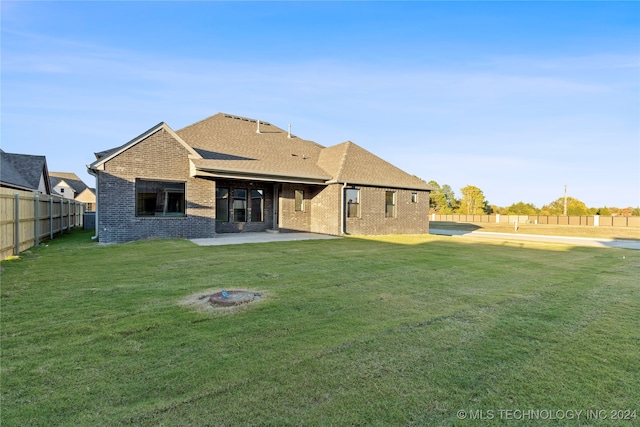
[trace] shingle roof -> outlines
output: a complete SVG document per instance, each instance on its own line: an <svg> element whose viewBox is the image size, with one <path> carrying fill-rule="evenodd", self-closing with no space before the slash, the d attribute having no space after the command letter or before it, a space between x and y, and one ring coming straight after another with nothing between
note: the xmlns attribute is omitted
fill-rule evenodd
<svg viewBox="0 0 640 427"><path fill-rule="evenodd" d="M432 190L430 186L420 178L409 174L352 142L348 141L343 143L324 149L319 160L319 164L332 174L334 181L355 184L383 187Z"/></svg>
<svg viewBox="0 0 640 427"><path fill-rule="evenodd" d="M29 190L38 190L40 186L40 181L44 173L47 176L46 161L46 156L44 156L7 153L0 150L0 181L5 184ZM45 176L45 180L49 178Z"/></svg>
<svg viewBox="0 0 640 427"><path fill-rule="evenodd" d="M88 187L75 173L59 172L49 172L51 187L55 187L63 180L70 186L71 186L78 195Z"/></svg>
<svg viewBox="0 0 640 427"><path fill-rule="evenodd" d="M260 121L260 133L257 132L258 120L220 113L175 132L186 142L204 158L193 162L198 168L222 171L235 171L285 177L301 177L325 181L332 177L317 165L317 159L323 147L317 143L299 138L269 123Z"/></svg>
<svg viewBox="0 0 640 427"><path fill-rule="evenodd" d="M335 182L396 188L432 190L424 181L401 170L350 141L327 148L313 141L302 139L267 122L223 113L219 113L174 132L180 142L194 150L190 158L197 171L204 175L287 181L325 183ZM93 170L107 160L142 140L160 127L164 127L173 133L166 124L162 123L121 146L95 154L98 160L89 166Z"/></svg>
<svg viewBox="0 0 640 427"><path fill-rule="evenodd" d="M186 143L193 147L204 159L192 161L198 169L234 173L250 173L274 176L291 177L367 185L430 190L431 188L422 180L403 171L355 144L348 142L327 148L312 141L301 139L269 123L260 121L260 134L257 120L223 113L219 113L176 132Z"/></svg>

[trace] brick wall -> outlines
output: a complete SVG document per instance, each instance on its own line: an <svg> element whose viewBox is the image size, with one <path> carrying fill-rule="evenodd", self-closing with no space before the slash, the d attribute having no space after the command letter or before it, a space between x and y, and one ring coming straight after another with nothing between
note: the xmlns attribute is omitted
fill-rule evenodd
<svg viewBox="0 0 640 427"><path fill-rule="evenodd" d="M215 181L190 177L190 167L187 150L164 129L159 131L105 163L104 170L99 172L98 183L98 201L99 241L103 243L123 242L151 238L194 238L215 237ZM186 217L136 217L135 208L135 183L137 178L161 181L185 181Z"/></svg>
<svg viewBox="0 0 640 427"><path fill-rule="evenodd" d="M360 191L360 218L345 218L347 234L364 235L403 234L424 234L429 232L429 192L425 191L405 190L386 188L358 187ZM385 199L386 191L394 191L396 195L396 216L388 219L385 214L386 199ZM417 193L417 202L412 202L412 193Z"/></svg>
<svg viewBox="0 0 640 427"><path fill-rule="evenodd" d="M428 233L429 227L429 193L425 191L418 191L363 187L359 187L360 191L361 214L360 218L349 218L343 217L342 196L343 184L333 184L325 187L288 184L283 184L281 195L280 227L284 230L299 231L308 231L318 233L338 235L342 234L341 226L344 220L347 234L358 235L401 234L421 234ZM385 214L385 191L396 191L396 216L388 219ZM295 212L294 189L303 189L305 197L305 208L303 212ZM417 202L412 202L412 193L417 193Z"/></svg>
<svg viewBox="0 0 640 427"><path fill-rule="evenodd" d="M280 195L279 227L281 231L299 231L308 232L312 231L312 214L314 207L312 201L322 187L302 184L288 184L286 183L281 186ZM295 190L303 190L303 211L295 211Z"/></svg>
<svg viewBox="0 0 640 427"><path fill-rule="evenodd" d="M428 233L429 192L423 191L400 190L366 187L360 187L361 218L345 218L342 204L342 184L325 186L298 184L277 184L257 181L219 180L217 185L226 188L263 189L265 194L264 221L256 222L235 222L230 214L230 222L215 222L215 194L216 182L208 179L190 177L190 165L187 149L162 128L160 130L105 163L98 179L99 237L102 243L123 242L151 238L197 238L214 237L216 232L262 231L276 227L273 222L274 206L274 186L279 186L280 207L279 216L279 228L283 231L304 231L340 235L343 223L348 234L374 235L379 234L415 234ZM179 181L185 183L186 215L174 217L150 216L136 216L136 178L158 181ZM396 191L396 215L392 218L385 217L385 191ZM302 190L304 194L304 206L302 211L295 210L295 190ZM251 202L249 198L247 218L251 218ZM412 193L417 193L417 203L411 200Z"/></svg>
<svg viewBox="0 0 640 427"><path fill-rule="evenodd" d="M343 188L342 184L333 184L321 189L312 201L312 222L311 231L317 233L336 235L342 234L341 232L342 200L341 194Z"/></svg>

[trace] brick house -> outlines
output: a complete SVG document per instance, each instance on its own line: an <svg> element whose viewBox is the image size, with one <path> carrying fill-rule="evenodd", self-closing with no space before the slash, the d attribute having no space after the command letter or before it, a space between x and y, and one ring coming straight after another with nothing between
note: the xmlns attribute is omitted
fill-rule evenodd
<svg viewBox="0 0 640 427"><path fill-rule="evenodd" d="M424 181L401 170L351 142L326 147L298 137L267 122L220 113L174 132L166 123L160 123L122 146L96 154L96 161L87 166L90 173L96 177L97 212L96 230L99 240L104 243L128 241L149 238L211 238L218 233L253 232L272 230L314 232L334 235L419 234L428 232L429 187Z"/></svg>

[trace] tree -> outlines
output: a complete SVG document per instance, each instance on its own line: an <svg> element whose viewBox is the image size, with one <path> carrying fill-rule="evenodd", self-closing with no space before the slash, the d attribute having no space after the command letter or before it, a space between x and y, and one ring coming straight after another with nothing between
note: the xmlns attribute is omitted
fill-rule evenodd
<svg viewBox="0 0 640 427"><path fill-rule="evenodd" d="M460 202L457 198L456 200L454 192L452 189L448 184L444 184L446 185L443 185L442 190L445 195L447 203L448 209L448 214L453 213L458 207L460 203Z"/></svg>
<svg viewBox="0 0 640 427"><path fill-rule="evenodd" d="M506 215L507 213L507 208L502 207L495 205L490 205L491 210L491 214L495 214Z"/></svg>
<svg viewBox="0 0 640 427"><path fill-rule="evenodd" d="M628 207L626 208L621 208L619 211L619 215L627 217L632 216L633 210L633 208L632 207Z"/></svg>
<svg viewBox="0 0 640 427"><path fill-rule="evenodd" d="M571 197L567 197L567 216L578 216L587 215L588 209L585 203L576 199ZM547 205L543 206L541 213L544 215L553 215L562 216L564 213L564 208L565 198L561 197Z"/></svg>
<svg viewBox="0 0 640 427"><path fill-rule="evenodd" d="M523 201L513 204L506 208L506 215L536 215L540 210L530 203L526 204Z"/></svg>
<svg viewBox="0 0 640 427"><path fill-rule="evenodd" d="M446 198L440 186L437 182L432 180L427 183L434 189L430 193L430 200L429 198L430 206L430 210L438 213L442 213L443 209L446 205Z"/></svg>
<svg viewBox="0 0 640 427"><path fill-rule="evenodd" d="M483 192L477 187L469 185L461 189L462 198L460 202L459 212L463 214L482 214L487 212L485 210L489 205L485 198Z"/></svg>
<svg viewBox="0 0 640 427"><path fill-rule="evenodd" d="M482 210L483 210L484 214L490 215L496 213L494 210L494 205L490 205L488 201L485 198L484 202Z"/></svg>
<svg viewBox="0 0 640 427"><path fill-rule="evenodd" d="M435 189L430 193L430 209L441 214L449 214L453 213L456 206L457 206L455 198L450 186L445 184L442 188L436 181L431 180L428 184Z"/></svg>

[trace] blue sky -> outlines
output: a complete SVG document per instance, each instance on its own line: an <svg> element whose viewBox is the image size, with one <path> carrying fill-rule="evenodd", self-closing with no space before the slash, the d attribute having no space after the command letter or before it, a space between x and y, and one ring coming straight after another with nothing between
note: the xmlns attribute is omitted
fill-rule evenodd
<svg viewBox="0 0 640 427"><path fill-rule="evenodd" d="M94 160L93 153L122 144L163 120L175 130L220 112L267 121L326 146L350 140L421 179L450 185L458 196L465 185L479 186L491 204L505 206L522 201L541 207L561 197L566 183L569 195L591 206L640 206L640 2L21 2L1 1L1 147L8 152L46 155L50 171L76 172L90 186L95 185L84 166Z"/></svg>

